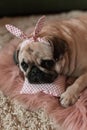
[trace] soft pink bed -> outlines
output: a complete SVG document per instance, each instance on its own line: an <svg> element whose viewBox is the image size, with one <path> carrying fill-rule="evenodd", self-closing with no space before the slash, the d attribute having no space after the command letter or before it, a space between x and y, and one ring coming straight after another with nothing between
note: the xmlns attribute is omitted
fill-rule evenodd
<svg viewBox="0 0 87 130"><path fill-rule="evenodd" d="M44 93L42 92L40 92L36 94L20 94L21 88L22 90L23 83L24 81L23 76L18 67L14 64L13 57L13 53L16 48L17 44L18 44L18 40L14 39L16 40L13 40L2 49L0 53L0 90L2 90L5 94L13 99L15 98L16 99L20 101L28 108L32 110L35 110L40 108L44 108L48 115L55 120L56 124L61 124L69 130L87 130L87 89L83 92L81 94L80 98L76 103L76 104L70 107L66 108L66 109L61 106L59 101L58 98Z"/></svg>

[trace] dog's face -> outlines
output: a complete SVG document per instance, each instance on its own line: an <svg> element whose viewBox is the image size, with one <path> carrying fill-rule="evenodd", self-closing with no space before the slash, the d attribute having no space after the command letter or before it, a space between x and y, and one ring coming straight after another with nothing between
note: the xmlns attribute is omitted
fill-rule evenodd
<svg viewBox="0 0 87 130"><path fill-rule="evenodd" d="M19 67L24 74L27 78L30 83L50 83L54 81L57 77L60 72L61 74L61 70L64 65L64 56L63 58L66 49L66 45L64 41L60 39L56 39L50 42L50 40L46 42L48 43L38 42L32 42L28 44L24 47L21 47L22 44L21 43L16 51L15 56L15 60L17 64L18 62Z"/></svg>

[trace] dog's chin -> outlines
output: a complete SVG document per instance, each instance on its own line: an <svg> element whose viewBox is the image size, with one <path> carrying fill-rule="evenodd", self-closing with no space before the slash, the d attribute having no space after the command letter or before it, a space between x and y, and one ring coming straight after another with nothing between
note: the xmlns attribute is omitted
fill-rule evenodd
<svg viewBox="0 0 87 130"><path fill-rule="evenodd" d="M51 74L52 73L46 73L42 71L38 68L35 66L34 66L28 74L27 77L28 81L33 84L40 84L51 83L57 78L58 74L55 72Z"/></svg>

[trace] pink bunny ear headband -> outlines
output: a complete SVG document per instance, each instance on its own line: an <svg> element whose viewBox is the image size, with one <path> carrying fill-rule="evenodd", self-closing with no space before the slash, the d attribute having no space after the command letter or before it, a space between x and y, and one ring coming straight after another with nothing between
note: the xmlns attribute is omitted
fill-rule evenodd
<svg viewBox="0 0 87 130"><path fill-rule="evenodd" d="M38 38L38 35L42 29L44 25L45 20L45 16L42 16L38 21L36 24L33 34L32 38L31 39L22 31L18 28L12 25L8 24L5 25L6 29L15 36L23 40L37 41L42 41L43 43L47 43L47 42L40 38Z"/></svg>

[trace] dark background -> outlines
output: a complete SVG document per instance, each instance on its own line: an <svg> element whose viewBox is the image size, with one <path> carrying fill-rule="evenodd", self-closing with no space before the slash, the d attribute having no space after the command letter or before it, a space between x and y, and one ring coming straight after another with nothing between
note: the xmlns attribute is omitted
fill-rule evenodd
<svg viewBox="0 0 87 130"><path fill-rule="evenodd" d="M36 14L40 14L55 13L64 12L74 10L87 10L87 0L0 0L0 16L14 16L23 15Z"/></svg>

